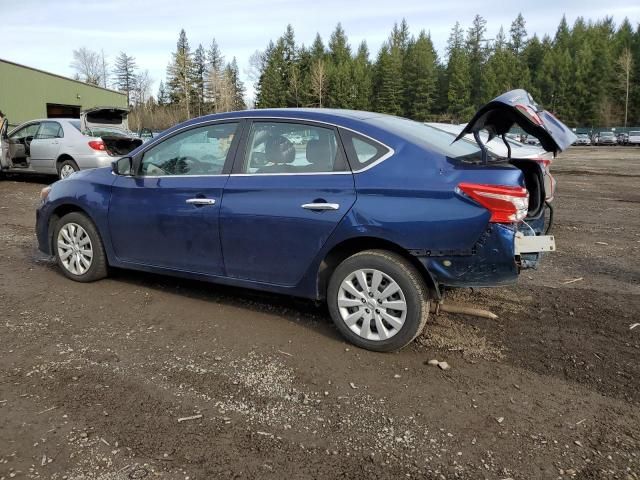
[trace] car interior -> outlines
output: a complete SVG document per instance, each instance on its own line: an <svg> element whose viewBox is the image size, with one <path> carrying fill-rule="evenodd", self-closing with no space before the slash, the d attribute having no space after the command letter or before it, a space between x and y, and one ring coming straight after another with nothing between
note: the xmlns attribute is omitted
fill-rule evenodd
<svg viewBox="0 0 640 480"><path fill-rule="evenodd" d="M328 172L334 171L338 166L336 161L337 151L337 141L334 131L330 129L299 124L275 123L255 123L250 135L247 159L243 173L254 173L258 174Z"/></svg>

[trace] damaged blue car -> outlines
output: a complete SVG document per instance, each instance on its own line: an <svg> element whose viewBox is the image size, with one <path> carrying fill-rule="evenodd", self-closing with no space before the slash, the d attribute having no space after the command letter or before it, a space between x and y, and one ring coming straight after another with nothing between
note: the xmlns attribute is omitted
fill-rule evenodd
<svg viewBox="0 0 640 480"><path fill-rule="evenodd" d="M234 112L205 116L174 126L107 167L78 172L43 189L36 224L39 249L55 257L62 272L72 280L87 282L104 278L112 267L149 271L326 301L336 327L351 343L379 352L401 349L423 330L431 302L441 300L450 288L499 286L514 283L522 269L535 267L542 253L555 250L554 239L549 234L554 183L548 159L497 157L485 148L481 138L504 137L515 124L540 140L543 149L555 154L575 142L574 134L551 114L538 107L527 92L514 89L481 108L458 137L415 121L371 112L322 109L274 109Z"/></svg>

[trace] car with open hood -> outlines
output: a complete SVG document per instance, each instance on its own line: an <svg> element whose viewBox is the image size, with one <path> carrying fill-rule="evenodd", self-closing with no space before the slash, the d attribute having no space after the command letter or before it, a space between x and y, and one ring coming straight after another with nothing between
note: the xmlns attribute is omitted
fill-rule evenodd
<svg viewBox="0 0 640 480"><path fill-rule="evenodd" d="M31 173L54 174L64 178L79 170L109 166L111 162L130 152L143 143L142 139L136 138L129 132L127 122L128 109L101 107L82 112L79 119L67 118L35 119L24 123L9 131L7 118L0 127L0 174L9 172L16 173Z"/></svg>
<svg viewBox="0 0 640 480"><path fill-rule="evenodd" d="M39 249L55 258L63 275L83 283L104 278L112 267L149 271L325 301L337 329L353 344L376 351L392 351L406 346L423 330L432 302L441 302L452 288L497 286L514 283L523 269L535 267L543 253L555 250L554 238L548 234L551 224L549 195L544 179L544 164L536 159L491 154L482 138L504 137L514 125L539 138L544 149L554 155L572 145L576 136L562 123L535 103L524 90L515 90L499 97L482 108L457 137L422 123L378 113L327 109L262 109L205 116L179 124L105 168L77 173L42 190L36 225ZM469 133L478 143L463 138Z"/></svg>

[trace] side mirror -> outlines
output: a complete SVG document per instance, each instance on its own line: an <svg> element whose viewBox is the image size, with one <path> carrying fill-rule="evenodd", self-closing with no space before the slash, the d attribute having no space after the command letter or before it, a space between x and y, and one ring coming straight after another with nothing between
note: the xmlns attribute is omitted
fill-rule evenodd
<svg viewBox="0 0 640 480"><path fill-rule="evenodd" d="M131 176L133 171L132 166L133 168L133 159L130 157L123 157L113 162L112 163L112 171L115 175L126 176Z"/></svg>

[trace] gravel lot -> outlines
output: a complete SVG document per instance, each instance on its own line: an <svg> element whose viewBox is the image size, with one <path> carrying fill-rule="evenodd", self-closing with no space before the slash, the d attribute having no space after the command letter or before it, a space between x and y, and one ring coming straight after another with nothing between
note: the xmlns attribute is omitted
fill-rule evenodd
<svg viewBox="0 0 640 480"><path fill-rule="evenodd" d="M538 271L525 271L516 287L455 293L456 300L485 306L500 316L497 321L445 314L431 317L423 337L398 354L375 354L347 345L334 329L324 308L295 299L147 274L118 271L109 279L91 284L72 283L36 251L33 228L38 192L51 178L11 177L0 183L0 478L96 479L367 478L477 479L640 478L640 327L629 329L640 317L640 148L582 148L566 151L553 166L560 187L555 204L558 252L548 256ZM451 364L447 372L426 364L434 358Z"/></svg>

